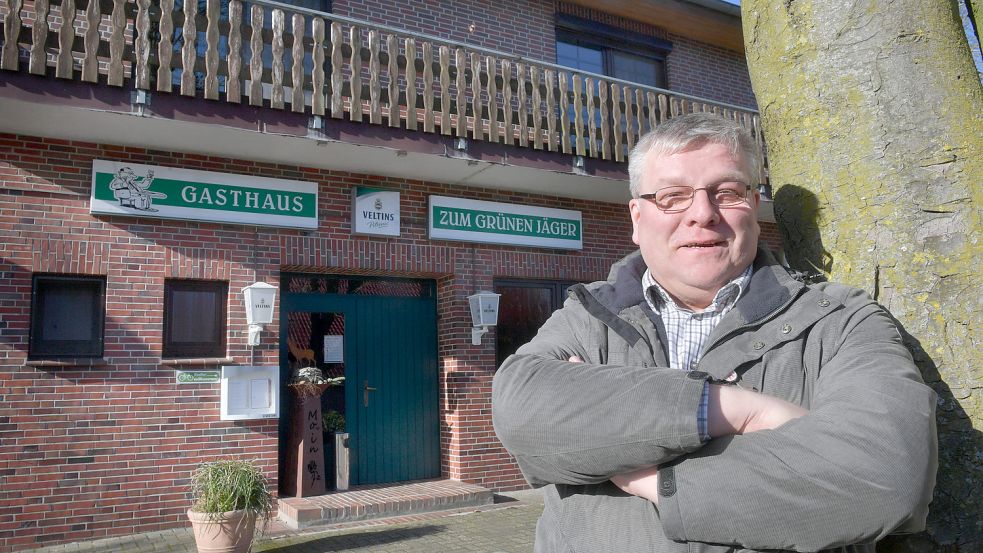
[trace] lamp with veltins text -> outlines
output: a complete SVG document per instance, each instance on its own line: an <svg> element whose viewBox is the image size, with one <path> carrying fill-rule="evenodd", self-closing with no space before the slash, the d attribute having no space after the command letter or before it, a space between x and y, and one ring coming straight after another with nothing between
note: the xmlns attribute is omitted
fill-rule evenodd
<svg viewBox="0 0 983 553"><path fill-rule="evenodd" d="M469 296L468 299L472 317L473 324L472 333L472 345L480 345L482 335L488 332L488 327L497 325L497 323L500 294L486 291L482 291Z"/></svg>
<svg viewBox="0 0 983 553"><path fill-rule="evenodd" d="M250 347L259 345L259 336L265 325L273 322L273 318L276 292L276 287L264 282L257 282L242 289L246 310L248 329L248 338L247 343Z"/></svg>

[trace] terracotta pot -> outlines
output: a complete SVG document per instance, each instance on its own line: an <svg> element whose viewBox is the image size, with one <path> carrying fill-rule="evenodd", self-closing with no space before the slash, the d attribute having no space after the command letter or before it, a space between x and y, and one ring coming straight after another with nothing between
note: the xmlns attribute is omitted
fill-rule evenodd
<svg viewBox="0 0 983 553"><path fill-rule="evenodd" d="M248 513L243 510L226 512L219 514L212 514L195 512L189 509L188 517L192 524L193 532L199 553L248 553L253 539L256 519L256 513Z"/></svg>

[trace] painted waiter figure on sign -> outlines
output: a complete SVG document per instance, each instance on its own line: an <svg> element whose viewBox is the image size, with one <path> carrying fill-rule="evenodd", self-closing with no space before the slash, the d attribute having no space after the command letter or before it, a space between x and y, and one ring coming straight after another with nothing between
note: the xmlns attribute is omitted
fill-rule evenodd
<svg viewBox="0 0 983 553"><path fill-rule="evenodd" d="M873 552L875 542L891 533L922 530L935 481L937 450L934 415L935 395L921 378L889 315L860 290L831 283L807 285L792 278L758 243L758 153L752 138L734 123L709 113L674 117L640 140L630 157L632 239L641 249L612 266L608 281L572 287L564 307L552 315L533 340L504 362L493 381L493 414L496 431L532 486L544 488L546 507L537 527L537 552L721 552L745 549L813 551L831 549Z"/></svg>

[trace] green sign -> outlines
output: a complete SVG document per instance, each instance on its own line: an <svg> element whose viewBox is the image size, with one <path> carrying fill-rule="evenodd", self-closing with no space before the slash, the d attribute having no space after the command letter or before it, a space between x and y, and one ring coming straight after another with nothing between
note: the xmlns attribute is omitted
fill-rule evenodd
<svg viewBox="0 0 983 553"><path fill-rule="evenodd" d="M176 371L176 379L178 384L192 384L215 383L219 383L221 379L220 371L180 371Z"/></svg>
<svg viewBox="0 0 983 553"><path fill-rule="evenodd" d="M315 183L125 163L95 160L93 164L92 189L90 212L95 213L220 222L265 226L317 229L317 187Z"/></svg>
<svg viewBox="0 0 983 553"><path fill-rule="evenodd" d="M430 238L533 246L568 249L582 249L582 223L580 211L575 211L435 196L430 196L429 224Z"/></svg>

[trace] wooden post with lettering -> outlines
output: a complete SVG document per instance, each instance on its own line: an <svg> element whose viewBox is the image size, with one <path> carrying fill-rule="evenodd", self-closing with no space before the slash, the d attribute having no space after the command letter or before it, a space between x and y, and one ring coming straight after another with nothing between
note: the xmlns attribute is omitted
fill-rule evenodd
<svg viewBox="0 0 983 553"><path fill-rule="evenodd" d="M325 494L327 474L325 468L321 402L320 396L331 384L319 384L306 383L288 385L294 394L295 404L292 418L289 445L287 454L285 478L286 484L284 489L295 497L311 497Z"/></svg>

